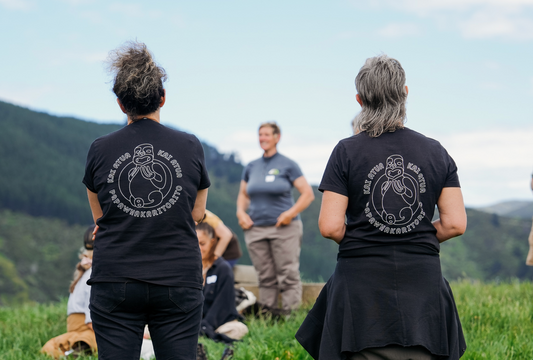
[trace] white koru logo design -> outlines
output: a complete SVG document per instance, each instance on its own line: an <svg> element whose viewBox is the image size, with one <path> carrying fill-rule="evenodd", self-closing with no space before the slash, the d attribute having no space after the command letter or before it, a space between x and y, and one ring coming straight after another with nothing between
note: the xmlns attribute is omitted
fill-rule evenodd
<svg viewBox="0 0 533 360"><path fill-rule="evenodd" d="M405 225L412 221L421 205L419 199L419 183L414 177L405 172L404 161L403 156L395 154L388 157L386 162L385 173L375 181L371 196L373 208L387 226L395 225Z"/></svg>
<svg viewBox="0 0 533 360"><path fill-rule="evenodd" d="M154 158L154 148L151 144L145 143L135 147L132 161L124 166L119 176L119 189L124 198L128 200L133 207L140 209L149 209L154 208L162 204L172 187L172 173L169 167L161 161Z"/></svg>

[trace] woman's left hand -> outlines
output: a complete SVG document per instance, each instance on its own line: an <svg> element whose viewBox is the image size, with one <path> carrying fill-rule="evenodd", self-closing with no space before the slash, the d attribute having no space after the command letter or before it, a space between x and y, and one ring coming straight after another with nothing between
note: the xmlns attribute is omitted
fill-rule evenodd
<svg viewBox="0 0 533 360"><path fill-rule="evenodd" d="M275 226L278 227L282 226L289 225L295 216L289 211L291 210L284 211L286 212L281 213L277 219L277 222Z"/></svg>

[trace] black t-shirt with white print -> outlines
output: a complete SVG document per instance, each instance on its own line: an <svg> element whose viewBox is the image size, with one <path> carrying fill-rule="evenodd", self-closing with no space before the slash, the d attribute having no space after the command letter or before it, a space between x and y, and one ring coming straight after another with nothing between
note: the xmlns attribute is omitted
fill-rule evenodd
<svg viewBox="0 0 533 360"><path fill-rule="evenodd" d="M97 220L98 230L95 241L92 274L89 284L97 282L117 282L134 280L169 286L185 286L201 289L203 281L201 269L202 265L194 221L191 213L195 203L198 190L206 189L210 184L201 143L195 136L169 128L149 119L142 119L94 141L89 150L83 182L90 191L98 194L98 199L103 211L103 216Z"/></svg>
<svg viewBox="0 0 533 360"><path fill-rule="evenodd" d="M320 191L331 191L348 197L348 207L346 213L346 234L339 247L339 256L350 256L350 252L361 248L396 243L422 244L432 247L438 251L440 247L436 235L436 230L431 222L439 196L444 187L460 187L456 164L439 142L407 128L385 133L373 139L363 132L340 141L332 152L319 188Z"/></svg>

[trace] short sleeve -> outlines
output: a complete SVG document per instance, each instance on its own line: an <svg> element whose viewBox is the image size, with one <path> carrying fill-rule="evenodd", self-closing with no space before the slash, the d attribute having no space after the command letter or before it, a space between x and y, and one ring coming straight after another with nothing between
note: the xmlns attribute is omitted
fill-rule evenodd
<svg viewBox="0 0 533 360"><path fill-rule="evenodd" d="M251 163L250 163L244 168L241 179L242 180L248 183L249 182L250 174Z"/></svg>
<svg viewBox="0 0 533 360"><path fill-rule="evenodd" d="M94 193L97 193L97 190L95 189L94 180L94 173L95 151L95 143L93 142L89 150L87 157L84 177L82 181L89 190Z"/></svg>
<svg viewBox="0 0 533 360"><path fill-rule="evenodd" d="M449 154L444 150L446 158L447 168L447 172L446 179L444 183L443 187L460 187L459 177L458 177L456 164Z"/></svg>
<svg viewBox="0 0 533 360"><path fill-rule="evenodd" d="M303 174L300 168L296 162L292 161L291 160L291 165L289 169L288 170L288 178L291 183L292 183L298 178L302 176L303 176Z"/></svg>
<svg viewBox="0 0 533 360"><path fill-rule="evenodd" d="M340 141L333 151L327 164L325 171L318 189L322 192L327 191L331 191L348 197L348 159L344 145Z"/></svg>
<svg viewBox="0 0 533 360"><path fill-rule="evenodd" d="M198 158L202 160L200 160L201 164L201 168L200 170L201 174L200 181L198 186L198 190L202 190L207 188L211 185L210 180L205 162L205 157L204 153L203 148L199 140L195 137L198 147Z"/></svg>

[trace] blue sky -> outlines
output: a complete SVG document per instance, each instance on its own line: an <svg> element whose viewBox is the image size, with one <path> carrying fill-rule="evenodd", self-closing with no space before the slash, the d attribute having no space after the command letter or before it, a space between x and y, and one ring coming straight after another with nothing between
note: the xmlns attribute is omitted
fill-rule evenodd
<svg viewBox="0 0 533 360"><path fill-rule="evenodd" d="M162 111L162 122L190 132L224 152L236 152L244 163L262 155L256 139L259 122L276 119L282 128L281 152L297 161L311 184L318 184L330 153L338 140L351 135L350 122L360 109L355 100L354 78L366 58L384 53L399 60L406 71L409 89L407 126L439 140L456 160L467 206L480 206L511 199L533 200L529 184L533 167L533 0L479 0L255 1L131 1L126 2L90 0L0 0L0 37L2 45L0 60L0 99L54 115L66 115L98 122L124 122L124 117L116 104L104 63L108 52L126 41L136 39L145 43L168 73L167 102Z"/></svg>

